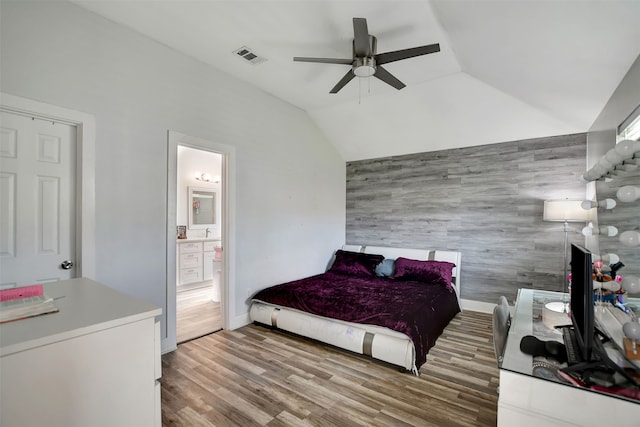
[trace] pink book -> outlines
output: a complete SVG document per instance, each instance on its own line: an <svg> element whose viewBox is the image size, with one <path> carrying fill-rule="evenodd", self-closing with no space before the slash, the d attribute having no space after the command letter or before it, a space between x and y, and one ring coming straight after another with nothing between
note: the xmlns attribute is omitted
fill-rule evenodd
<svg viewBox="0 0 640 427"><path fill-rule="evenodd" d="M8 301L26 298L44 296L43 288L41 284L27 286L0 290L0 302L4 301Z"/></svg>

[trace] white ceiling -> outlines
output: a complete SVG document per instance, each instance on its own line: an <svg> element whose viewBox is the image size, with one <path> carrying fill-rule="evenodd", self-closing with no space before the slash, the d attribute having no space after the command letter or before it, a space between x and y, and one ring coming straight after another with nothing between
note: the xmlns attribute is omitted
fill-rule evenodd
<svg viewBox="0 0 640 427"><path fill-rule="evenodd" d="M347 161L587 131L640 52L640 0L495 0L397 0L389 1L291 0L119 1L73 0L77 4L258 87L306 111ZM350 68L344 65L293 62L293 56L352 58L353 17L366 17L370 34L378 38L378 53L424 45L440 43L441 52L388 64L384 67L408 86L399 91L376 79L354 79L336 95L328 92ZM268 61L258 65L250 64L232 52L245 45Z"/></svg>

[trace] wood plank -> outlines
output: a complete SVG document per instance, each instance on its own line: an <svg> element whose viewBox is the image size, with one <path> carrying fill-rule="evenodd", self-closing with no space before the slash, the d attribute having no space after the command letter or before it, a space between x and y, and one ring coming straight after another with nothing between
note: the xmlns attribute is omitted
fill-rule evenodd
<svg viewBox="0 0 640 427"><path fill-rule="evenodd" d="M493 303L502 295L514 300L518 289L523 287L561 291L563 270L563 236L561 224L542 221L543 201L547 199L584 199L585 185L579 178L586 169L586 133L509 142L348 162L346 170L346 243L360 245L410 247L461 251L463 266L461 274L462 298ZM583 225L575 224L569 234L570 241L578 243L584 239L580 232ZM640 217L636 214L635 221L636 228Z"/></svg>
<svg viewBox="0 0 640 427"><path fill-rule="evenodd" d="M397 367L295 335L250 324L235 331L222 331L181 344L175 352L163 356L162 405L163 425L172 426L454 426L495 426L497 418L497 399L498 371L493 352L490 314L465 311L452 320L430 352L427 363L421 367L419 377L400 371Z"/></svg>
<svg viewBox="0 0 640 427"><path fill-rule="evenodd" d="M216 302L212 301L213 289L212 285L207 285L183 290L179 289L176 295L176 335L178 343L187 341L221 329L222 327L222 322L220 302Z"/></svg>

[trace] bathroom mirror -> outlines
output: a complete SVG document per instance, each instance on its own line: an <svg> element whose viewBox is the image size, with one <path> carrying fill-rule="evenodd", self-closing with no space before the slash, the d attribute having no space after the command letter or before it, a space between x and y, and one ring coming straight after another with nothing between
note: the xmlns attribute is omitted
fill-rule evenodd
<svg viewBox="0 0 640 427"><path fill-rule="evenodd" d="M189 213L189 229L205 229L214 226L216 223L216 213L217 193L213 189L193 187L188 187L189 201L188 209Z"/></svg>

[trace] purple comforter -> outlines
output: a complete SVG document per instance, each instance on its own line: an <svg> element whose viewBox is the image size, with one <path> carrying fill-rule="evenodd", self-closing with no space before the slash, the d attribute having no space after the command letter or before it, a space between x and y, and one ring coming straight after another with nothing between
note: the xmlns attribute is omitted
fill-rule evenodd
<svg viewBox="0 0 640 427"><path fill-rule="evenodd" d="M318 275L275 286L259 291L252 299L276 305L288 307L321 316L351 322L382 326L407 335L413 343L416 351L416 366L418 370L426 360L426 355L449 322L460 310L455 293L441 284L432 284L414 281L404 281L374 276L367 277L328 272Z"/></svg>

